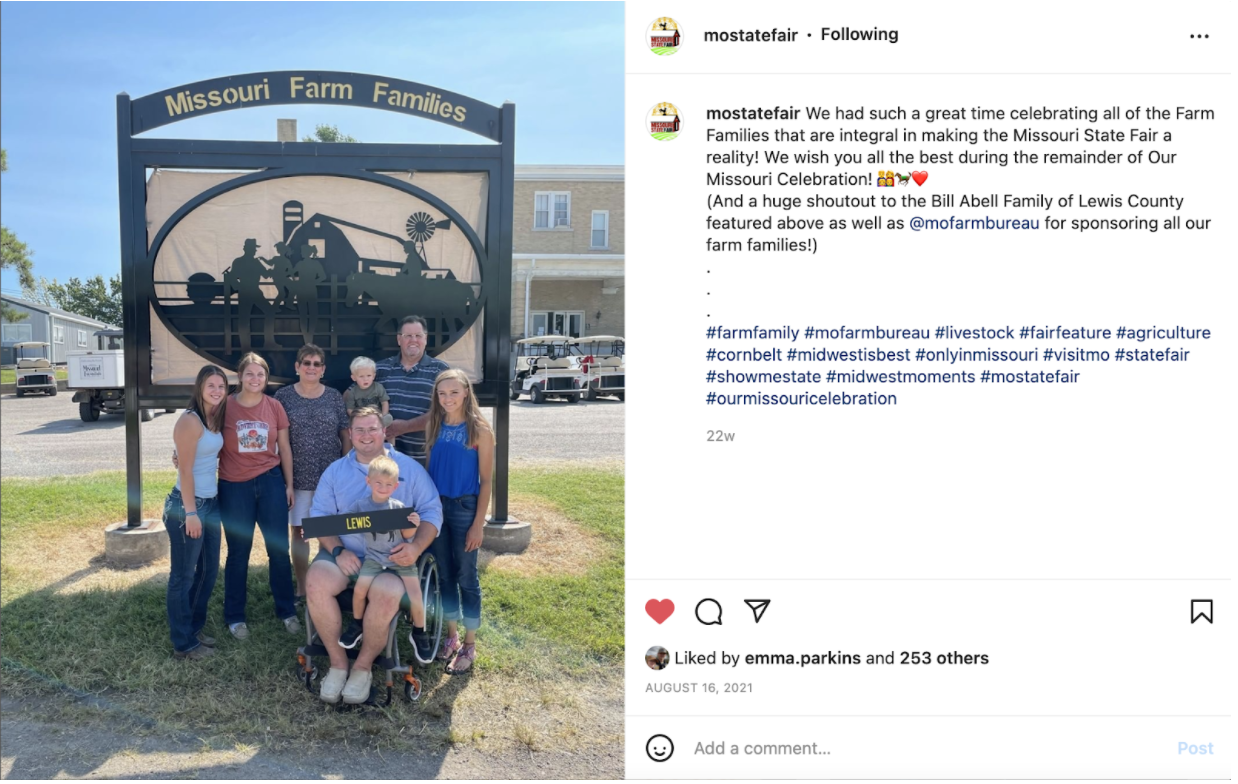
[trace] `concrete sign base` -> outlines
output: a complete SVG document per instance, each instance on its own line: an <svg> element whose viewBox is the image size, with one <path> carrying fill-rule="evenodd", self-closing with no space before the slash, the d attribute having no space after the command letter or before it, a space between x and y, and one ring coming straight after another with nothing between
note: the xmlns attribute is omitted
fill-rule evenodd
<svg viewBox="0 0 1238 784"><path fill-rule="evenodd" d="M125 521L114 523L105 528L105 557L109 562L122 566L135 566L147 564L159 559L169 557L169 542L162 520L144 519L137 527L129 527Z"/></svg>
<svg viewBox="0 0 1238 784"><path fill-rule="evenodd" d="M513 554L523 552L531 543L532 529L530 524L510 518L506 523L500 524L488 521L484 527L483 536L483 547L493 552L501 554Z"/></svg>

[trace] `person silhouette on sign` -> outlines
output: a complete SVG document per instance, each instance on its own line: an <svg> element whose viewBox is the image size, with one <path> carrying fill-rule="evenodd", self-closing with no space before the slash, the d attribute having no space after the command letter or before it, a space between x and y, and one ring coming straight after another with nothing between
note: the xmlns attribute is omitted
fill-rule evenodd
<svg viewBox="0 0 1238 784"><path fill-rule="evenodd" d="M264 326L264 348L274 348L274 315L277 309L266 296L261 287L261 279L267 272L262 259L256 255L258 244L253 238L244 240L244 254L234 260L231 266L223 275L225 286L225 304L229 302L232 290L236 293L238 306L238 331L242 352L248 352L252 349L251 340L251 323L253 307L257 306L262 313Z"/></svg>
<svg viewBox="0 0 1238 784"><path fill-rule="evenodd" d="M317 310L318 285L326 281L326 275L322 265L317 259L317 248L311 245L302 245L301 250L301 259L295 266L295 279L290 281L289 288L296 300L300 327L305 342L312 343ZM281 251L281 255L287 256L287 247L282 243L277 243L276 248Z"/></svg>
<svg viewBox="0 0 1238 784"><path fill-rule="evenodd" d="M269 259L270 269L269 276L277 291L277 299L274 305L275 309L283 309L287 304L293 284L292 278L294 274L293 263L287 254L288 249L285 243L280 242L276 244L277 255Z"/></svg>
<svg viewBox="0 0 1238 784"><path fill-rule="evenodd" d="M401 271L403 274L411 276L415 274L420 277L420 272L430 270L428 264L417 248L417 243L413 241L404 241L403 248L406 253L405 265Z"/></svg>

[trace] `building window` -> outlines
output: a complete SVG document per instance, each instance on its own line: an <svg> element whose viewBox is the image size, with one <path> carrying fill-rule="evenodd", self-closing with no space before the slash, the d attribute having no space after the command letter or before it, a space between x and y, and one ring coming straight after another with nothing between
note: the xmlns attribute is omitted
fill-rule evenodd
<svg viewBox="0 0 1238 784"><path fill-rule="evenodd" d="M88 348L88 336L87 331L79 329L76 331L77 335L77 346L80 348Z"/></svg>
<svg viewBox="0 0 1238 784"><path fill-rule="evenodd" d="M531 313L530 336L543 336L556 335L575 338L581 336L584 316L584 311L539 311Z"/></svg>
<svg viewBox="0 0 1238 784"><path fill-rule="evenodd" d="M535 218L534 229L570 228L570 192L536 192L535 197Z"/></svg>
<svg viewBox="0 0 1238 784"><path fill-rule="evenodd" d="M28 342L33 341L33 328L31 324L27 323L20 323L18 324L3 324L0 328L2 335L3 342L8 343Z"/></svg>
<svg viewBox="0 0 1238 784"><path fill-rule="evenodd" d="M593 249L605 249L609 248L609 211L594 210L592 214L591 243L590 247Z"/></svg>
<svg viewBox="0 0 1238 784"><path fill-rule="evenodd" d="M53 342L57 344L65 344L65 326L61 324L55 324L53 327Z"/></svg>

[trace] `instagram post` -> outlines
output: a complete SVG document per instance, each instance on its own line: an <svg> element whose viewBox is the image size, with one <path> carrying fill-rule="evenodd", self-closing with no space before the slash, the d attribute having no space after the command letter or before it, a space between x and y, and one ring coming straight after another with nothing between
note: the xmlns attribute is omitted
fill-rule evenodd
<svg viewBox="0 0 1238 784"><path fill-rule="evenodd" d="M624 777L625 215L623 4L607 3L179 4L3 5L4 268L3 273L3 778L616 779Z"/></svg>
<svg viewBox="0 0 1238 784"><path fill-rule="evenodd" d="M1235 512L1236 202L1227 167L1236 134L1234 7L1214 0L1156 8L1108 3L662 4L653 0L464 2L4 3L0 8L0 178L4 251L0 284L0 778L374 780L1227 780L1233 776Z"/></svg>

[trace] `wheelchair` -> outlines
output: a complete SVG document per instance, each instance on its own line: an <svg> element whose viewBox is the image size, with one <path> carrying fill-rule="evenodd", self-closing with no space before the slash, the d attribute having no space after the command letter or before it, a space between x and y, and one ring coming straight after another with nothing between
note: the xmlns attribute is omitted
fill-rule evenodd
<svg viewBox="0 0 1238 784"><path fill-rule="evenodd" d="M394 686L397 676L403 681L404 695L409 702L418 701L422 692L422 681L415 675L414 668L418 661L411 653L408 665L401 664L400 644L397 629L401 617L405 617L408 610L408 598L406 594L389 626L385 647L382 654L376 658L374 664L385 671L386 698L379 703L372 690L369 700L362 704L386 707L392 703ZM419 580L426 617L426 632L432 639L430 661L434 660L441 643L443 622L442 599L439 584L438 568L434 558L428 552L422 554L417 563ZM325 647L317 637L307 604L305 614L306 644L297 649L296 656L299 677L309 692L316 693L314 685L320 673L312 658L328 656ZM353 587L350 587L337 596L342 616L352 616ZM360 645L344 651L350 660L356 659L360 652Z"/></svg>

